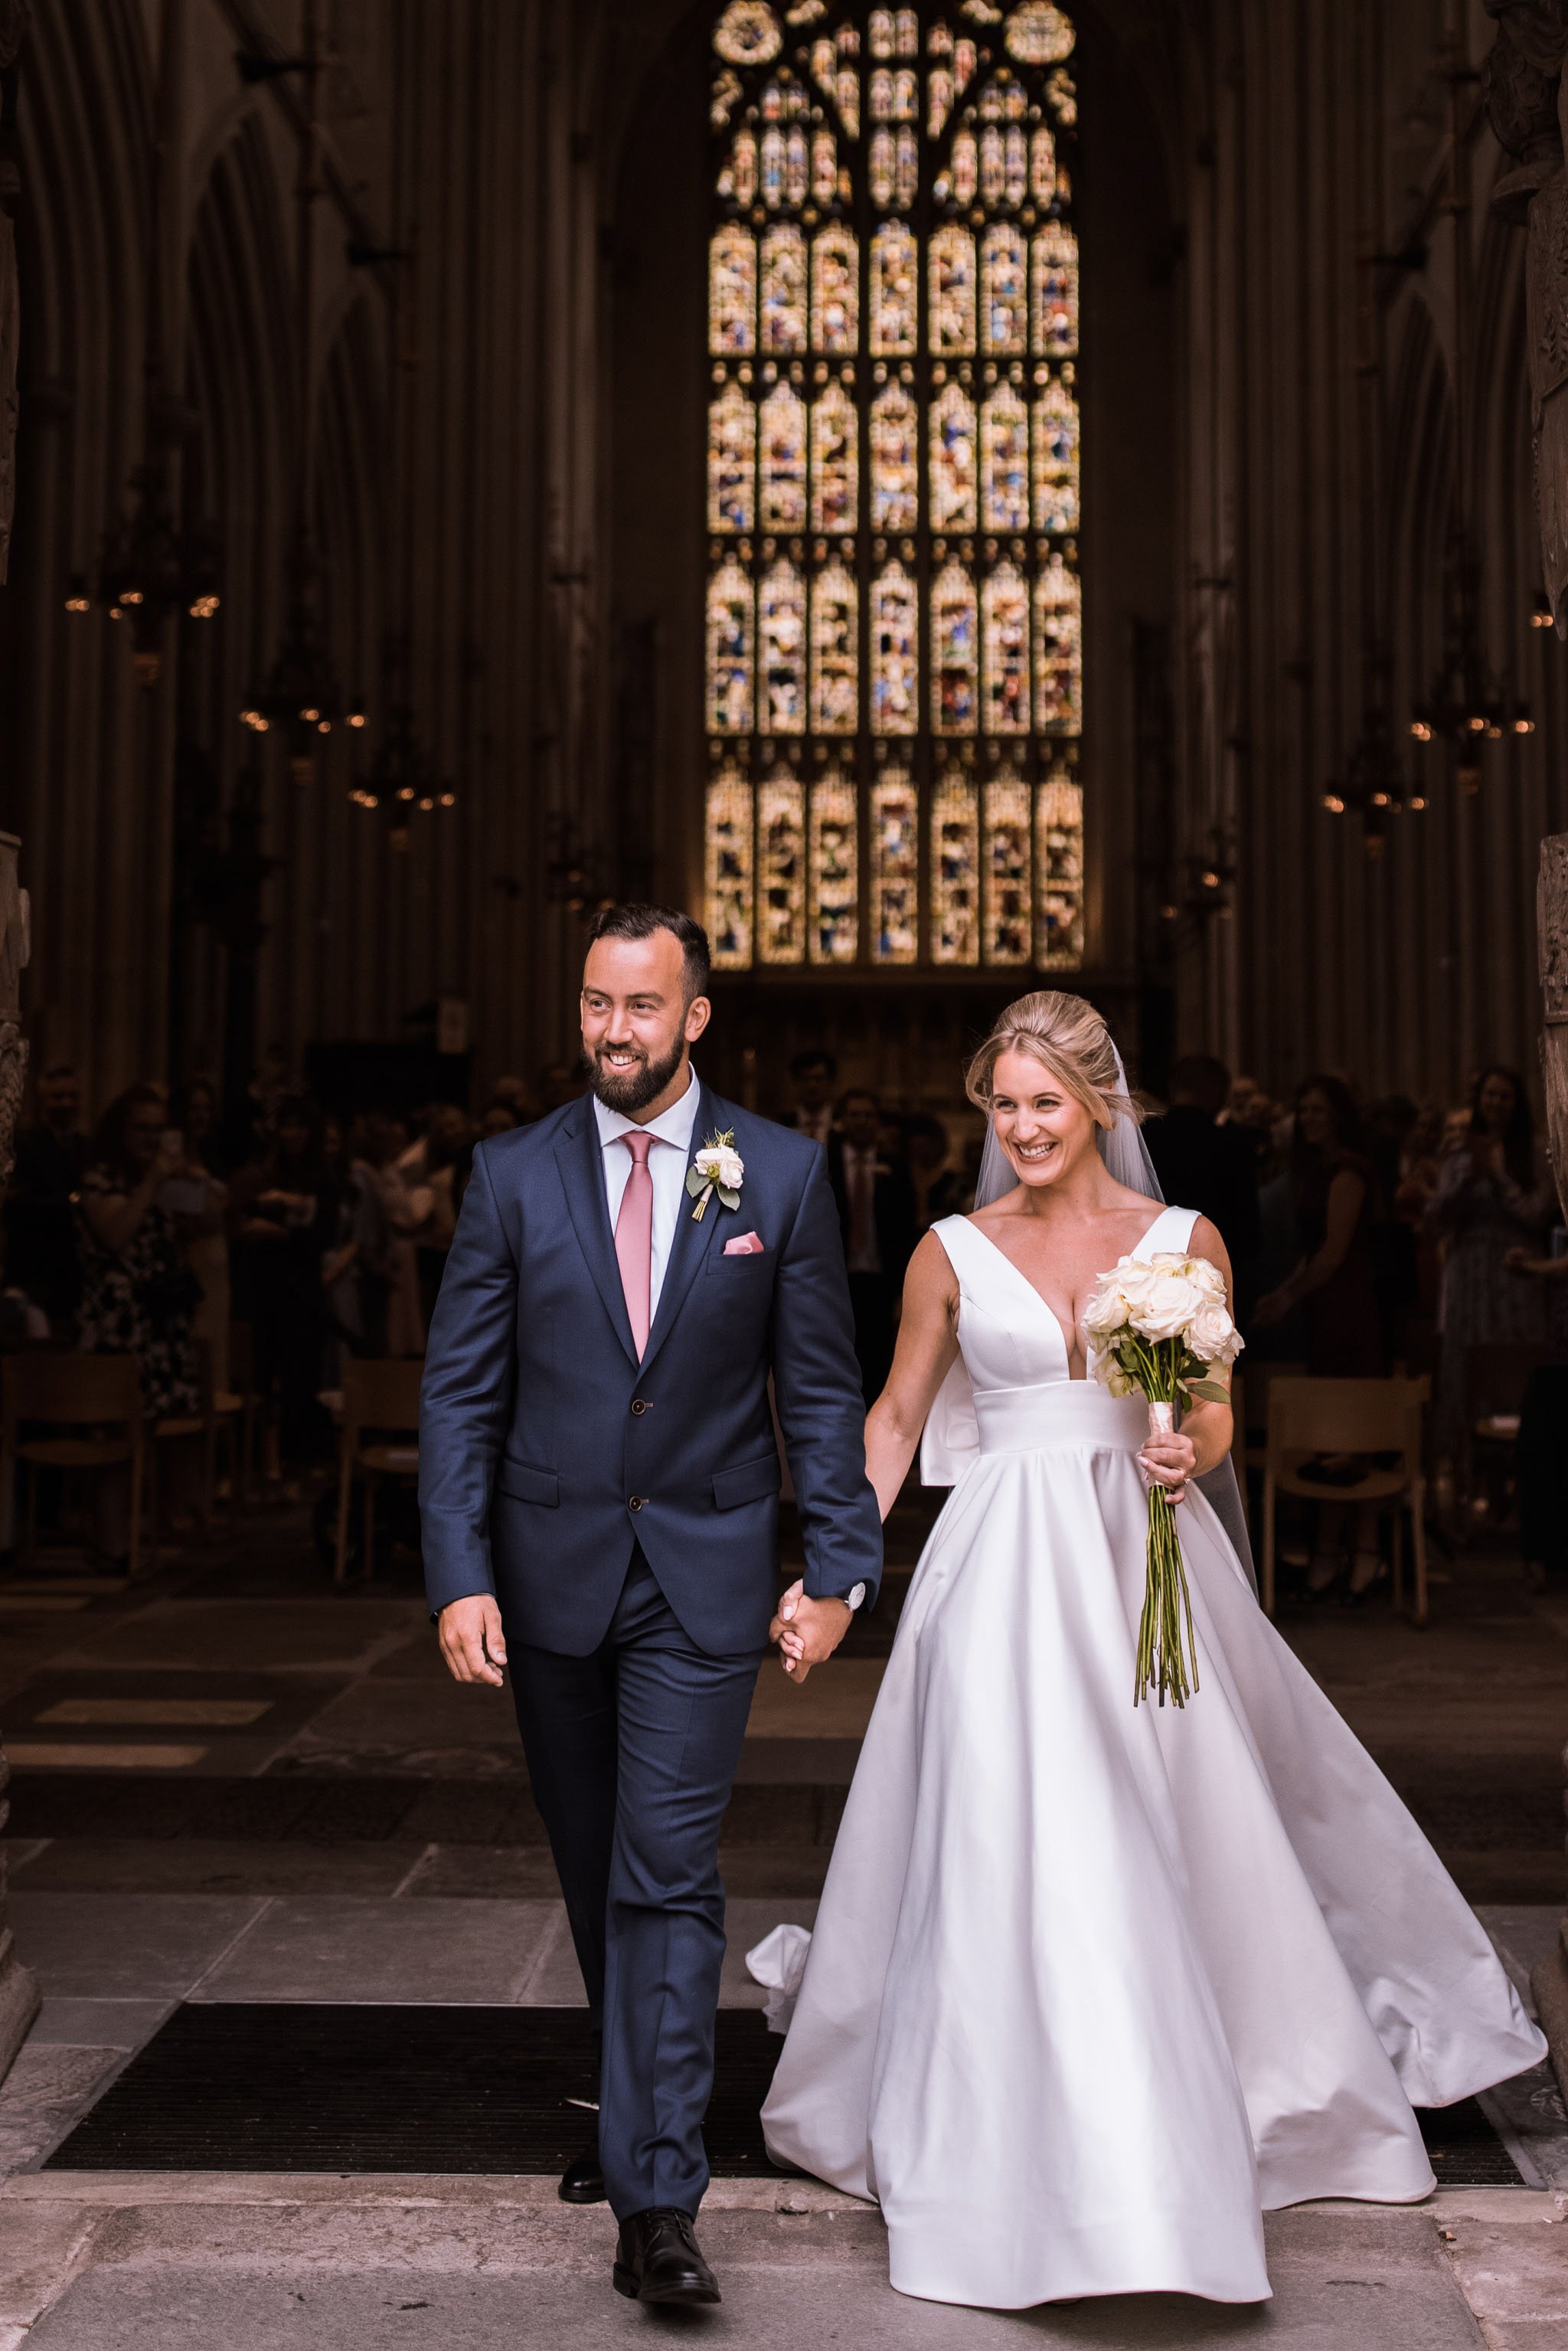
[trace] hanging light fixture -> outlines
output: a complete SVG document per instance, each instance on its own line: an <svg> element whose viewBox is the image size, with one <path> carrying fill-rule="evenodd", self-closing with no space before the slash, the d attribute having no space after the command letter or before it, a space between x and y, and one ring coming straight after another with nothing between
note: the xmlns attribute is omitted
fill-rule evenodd
<svg viewBox="0 0 1568 2351"><path fill-rule="evenodd" d="M164 627L172 617L208 621L219 611L217 539L211 528L183 533L175 528L167 499L165 469L150 462L132 469L131 511L106 537L95 581L80 572L72 575L63 604L68 614L83 618L101 608L114 622L131 622L133 669L142 685L154 686L161 677Z"/></svg>

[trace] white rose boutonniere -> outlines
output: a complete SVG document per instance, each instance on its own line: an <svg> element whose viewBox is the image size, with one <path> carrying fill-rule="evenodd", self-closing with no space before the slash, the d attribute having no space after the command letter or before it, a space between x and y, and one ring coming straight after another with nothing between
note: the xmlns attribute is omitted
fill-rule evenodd
<svg viewBox="0 0 1568 2351"><path fill-rule="evenodd" d="M696 1199L692 1219L700 1222L716 1190L722 1206L732 1210L739 1207L740 1187L744 1179L744 1163L736 1149L733 1130L715 1133L696 1153L686 1177L687 1194Z"/></svg>

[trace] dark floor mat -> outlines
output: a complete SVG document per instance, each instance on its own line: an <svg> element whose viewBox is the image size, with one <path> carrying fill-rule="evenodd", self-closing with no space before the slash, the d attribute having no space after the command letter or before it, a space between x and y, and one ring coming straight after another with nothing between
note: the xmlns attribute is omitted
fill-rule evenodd
<svg viewBox="0 0 1568 2351"><path fill-rule="evenodd" d="M222 2003L182 2006L49 2158L49 2168L319 2172L553 2173L593 2140L595 2083L584 2010L514 2007ZM704 2129L711 2168L719 2176L771 2175L758 2117L781 2045L756 2010L720 2011L716 2085Z"/></svg>
<svg viewBox="0 0 1568 2351"><path fill-rule="evenodd" d="M108 2170L421 2172L497 2175L556 2172L593 2137L594 2078L582 2009L224 2002L181 2007L48 2159L47 2169ZM704 2127L709 2160L716 2176L772 2176L758 2118L782 2043L755 2010L719 2012L715 2091ZM1475 2099L1419 2116L1439 2186L1522 2185L1516 2165Z"/></svg>
<svg viewBox="0 0 1568 2351"><path fill-rule="evenodd" d="M1418 2116L1433 2171L1439 2188L1489 2186L1515 2188L1528 2184L1478 2101L1471 2097L1446 2108L1419 2111Z"/></svg>

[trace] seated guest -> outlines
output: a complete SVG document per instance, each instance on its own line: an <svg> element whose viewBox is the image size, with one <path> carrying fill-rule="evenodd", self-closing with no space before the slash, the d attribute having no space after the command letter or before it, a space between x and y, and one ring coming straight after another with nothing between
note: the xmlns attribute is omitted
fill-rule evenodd
<svg viewBox="0 0 1568 2351"><path fill-rule="evenodd" d="M851 1090L839 1102L839 1131L828 1170L838 1201L854 1319L856 1352L868 1404L880 1394L891 1365L896 1314L905 1270L919 1235L915 1193L907 1175L878 1155L882 1115L876 1097L866 1090Z"/></svg>
<svg viewBox="0 0 1568 2351"><path fill-rule="evenodd" d="M836 1063L831 1054L821 1049L809 1049L796 1055L789 1067L795 1092L795 1104L781 1123L827 1146L833 1124L832 1095L836 1076Z"/></svg>
<svg viewBox="0 0 1568 2351"><path fill-rule="evenodd" d="M69 1065L59 1062L44 1071L37 1084L37 1120L16 1137L16 1162L5 1211L9 1259L15 1281L44 1310L53 1322L68 1323L74 1316L81 1288L72 1206L89 1163L89 1144L78 1124L80 1090L76 1071Z"/></svg>
<svg viewBox="0 0 1568 2351"><path fill-rule="evenodd" d="M1233 1096L1230 1074L1222 1062L1206 1054L1180 1058L1171 1071L1168 1111L1145 1123L1144 1134L1167 1201L1197 1209L1218 1228L1245 1290L1245 1275L1258 1256L1261 1236L1259 1202L1258 1157L1252 1134L1245 1124L1218 1123Z"/></svg>

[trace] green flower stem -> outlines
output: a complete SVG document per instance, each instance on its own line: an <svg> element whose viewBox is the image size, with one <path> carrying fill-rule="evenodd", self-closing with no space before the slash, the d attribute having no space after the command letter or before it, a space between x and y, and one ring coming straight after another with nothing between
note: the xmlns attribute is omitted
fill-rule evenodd
<svg viewBox="0 0 1568 2351"><path fill-rule="evenodd" d="M1175 1506L1165 1488L1155 1485L1149 1489L1145 1593L1139 1628L1134 1678L1134 1707L1152 1693L1163 1708L1167 1698L1179 1708L1198 1687L1196 1641L1184 1559L1175 1520ZM1176 1404L1184 1381L1187 1351L1178 1340L1151 1342L1126 1332L1116 1347L1118 1361L1151 1403Z"/></svg>

